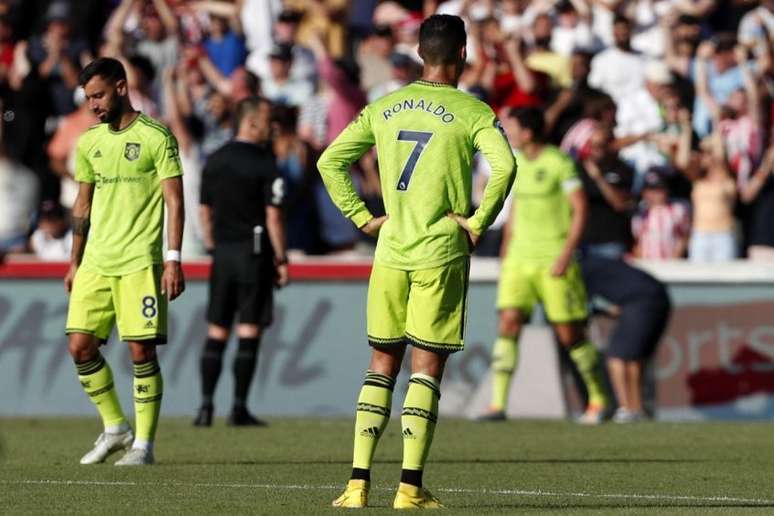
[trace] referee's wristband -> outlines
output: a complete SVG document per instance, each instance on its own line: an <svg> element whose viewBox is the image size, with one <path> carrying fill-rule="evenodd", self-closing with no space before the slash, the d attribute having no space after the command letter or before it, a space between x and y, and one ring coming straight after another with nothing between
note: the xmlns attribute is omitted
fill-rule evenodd
<svg viewBox="0 0 774 516"><path fill-rule="evenodd" d="M180 262L181 260L181 252L178 250L167 250L166 255L166 261L171 261Z"/></svg>

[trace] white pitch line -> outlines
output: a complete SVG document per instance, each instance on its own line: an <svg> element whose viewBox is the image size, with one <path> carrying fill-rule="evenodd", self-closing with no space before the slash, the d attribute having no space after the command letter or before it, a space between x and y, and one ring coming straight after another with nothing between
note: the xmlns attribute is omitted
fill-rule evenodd
<svg viewBox="0 0 774 516"><path fill-rule="evenodd" d="M453 488L434 488L436 492L514 496L564 497L641 500L687 501L711 503L715 502L740 503L763 505L774 505L774 500L753 498L745 498L729 496L702 496L659 494L637 494L566 492L535 490L505 489L475 489ZM94 486L139 486L237 488L293 490L334 490L341 487L337 485L275 484L224 483L145 482L123 481L58 480L0 480L0 484L13 485L71 485ZM390 490L395 489L388 487L374 487L379 490Z"/></svg>

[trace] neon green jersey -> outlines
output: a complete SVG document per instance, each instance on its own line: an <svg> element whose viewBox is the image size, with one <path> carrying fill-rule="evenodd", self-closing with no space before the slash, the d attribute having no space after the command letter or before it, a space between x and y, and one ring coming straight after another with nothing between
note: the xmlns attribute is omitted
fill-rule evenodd
<svg viewBox="0 0 774 516"><path fill-rule="evenodd" d="M570 157L554 146L546 145L536 159L529 161L523 153L518 153L516 157L520 173L515 185L510 225L510 237L505 262L544 262L553 261L560 253L566 240L571 223L572 211L567 195L581 187L574 163Z"/></svg>
<svg viewBox="0 0 774 516"><path fill-rule="evenodd" d="M182 175L177 141L168 129L144 114L140 114L130 125L121 131L115 132L105 123L94 126L80 137L77 145L75 179L80 182L93 183L95 187L91 209L91 226L81 266L103 275L118 276L131 273L162 262L162 234L164 223L164 207L161 180Z"/></svg>
<svg viewBox="0 0 774 516"><path fill-rule="evenodd" d="M349 172L349 166L375 144L376 148L384 206L389 217L380 232L375 257L382 265L405 270L415 270L437 267L469 253L466 235L453 220L447 217L447 213L469 214L471 210L472 163L475 152L480 150L491 164L492 172L480 206L468 221L473 230L480 234L492 223L507 196L516 174L516 166L510 147L500 130L495 115L486 104L451 86L423 81L417 81L368 105L325 151L318 162L320 173L335 204L359 228L373 217L356 193Z"/></svg>

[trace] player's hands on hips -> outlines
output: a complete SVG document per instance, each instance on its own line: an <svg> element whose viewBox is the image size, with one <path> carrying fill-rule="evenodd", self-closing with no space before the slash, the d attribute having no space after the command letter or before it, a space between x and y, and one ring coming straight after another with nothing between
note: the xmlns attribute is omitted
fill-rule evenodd
<svg viewBox="0 0 774 516"><path fill-rule="evenodd" d="M447 216L456 222L460 227L466 231L471 249L472 250L477 246L480 236L473 231L469 225L466 217L458 214L453 213L449 213Z"/></svg>
<svg viewBox="0 0 774 516"><path fill-rule="evenodd" d="M275 284L277 288L282 288L286 286L289 282L289 277L288 266L287 262L276 262L275 267L276 271Z"/></svg>
<svg viewBox="0 0 774 516"><path fill-rule="evenodd" d="M559 277L564 276L568 268L572 258L572 254L562 253L556 260L552 266L551 271L551 275L555 277Z"/></svg>
<svg viewBox="0 0 774 516"><path fill-rule="evenodd" d="M161 281L161 294L167 296L168 300L173 300L182 294L185 289L185 282L182 269L180 262L172 260L167 260L164 265L164 269Z"/></svg>
<svg viewBox="0 0 774 516"><path fill-rule="evenodd" d="M361 231L370 236L376 238L382 225L385 223L389 216L387 215L382 216L373 218L365 224L359 228Z"/></svg>
<svg viewBox="0 0 774 516"><path fill-rule="evenodd" d="M74 279L76 273L79 266L75 264L71 264L66 275L64 279L64 286L67 293L71 292Z"/></svg>

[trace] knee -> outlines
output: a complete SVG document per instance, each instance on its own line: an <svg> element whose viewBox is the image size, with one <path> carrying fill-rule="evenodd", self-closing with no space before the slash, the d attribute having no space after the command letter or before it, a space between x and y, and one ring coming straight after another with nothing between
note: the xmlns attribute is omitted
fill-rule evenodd
<svg viewBox="0 0 774 516"><path fill-rule="evenodd" d="M505 310L500 312L498 323L498 333L500 337L517 338L520 332L521 326L520 316L519 316L518 312L510 310Z"/></svg>
<svg viewBox="0 0 774 516"><path fill-rule="evenodd" d="M403 357L404 349L385 351L374 349L369 367L370 370L380 374L388 376L392 378L396 378L400 370Z"/></svg>
<svg viewBox="0 0 774 516"><path fill-rule="evenodd" d="M218 325L210 324L208 326L208 338L221 341L227 341L229 337L229 329Z"/></svg>
<svg viewBox="0 0 774 516"><path fill-rule="evenodd" d="M155 346L151 345L145 345L134 343L130 345L130 349L132 357L133 362L138 363L142 363L151 361L156 359L157 356Z"/></svg>
<svg viewBox="0 0 774 516"><path fill-rule="evenodd" d="M98 353L98 346L94 339L89 336L79 335L70 335L68 342L68 349L71 356L75 362L85 362L94 359Z"/></svg>

